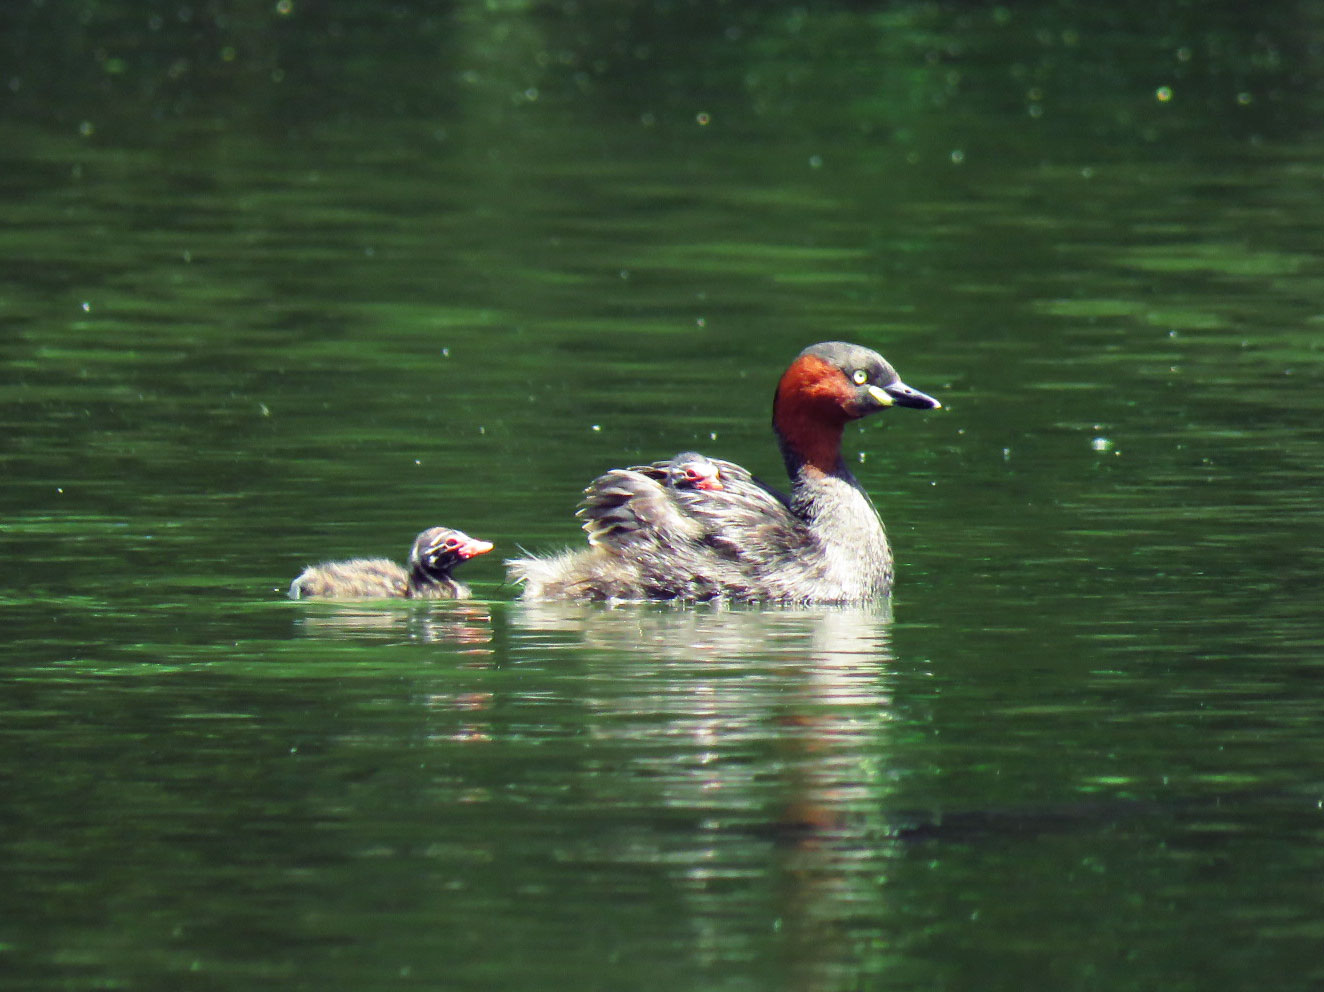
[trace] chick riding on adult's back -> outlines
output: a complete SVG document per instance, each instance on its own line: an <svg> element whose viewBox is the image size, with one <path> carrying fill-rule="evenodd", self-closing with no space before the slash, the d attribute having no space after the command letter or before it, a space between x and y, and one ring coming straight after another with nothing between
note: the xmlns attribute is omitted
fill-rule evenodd
<svg viewBox="0 0 1324 992"><path fill-rule="evenodd" d="M782 376L774 396L772 422L792 484L788 495L762 484L738 465L689 452L662 463L608 472L589 485L580 512L591 547L544 558L530 557L507 561L510 578L523 584L525 599L722 599L792 603L860 603L887 596L893 583L892 554L881 522L872 502L841 457L841 439L846 424L893 406L937 410L939 401L904 384L890 364L873 350L844 342L823 342L803 350Z"/></svg>

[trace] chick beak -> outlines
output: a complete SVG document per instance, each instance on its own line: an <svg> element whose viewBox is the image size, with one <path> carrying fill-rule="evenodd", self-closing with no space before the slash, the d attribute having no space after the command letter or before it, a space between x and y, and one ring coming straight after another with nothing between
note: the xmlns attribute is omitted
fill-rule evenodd
<svg viewBox="0 0 1324 992"><path fill-rule="evenodd" d="M461 546L458 550L462 559L467 560L473 557L490 552L494 546L492 542L485 541L471 538L467 543Z"/></svg>

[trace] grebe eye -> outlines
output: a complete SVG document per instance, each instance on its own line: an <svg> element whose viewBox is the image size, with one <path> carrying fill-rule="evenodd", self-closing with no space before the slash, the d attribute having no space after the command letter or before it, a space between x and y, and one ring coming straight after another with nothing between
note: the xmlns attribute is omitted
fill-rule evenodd
<svg viewBox="0 0 1324 992"><path fill-rule="evenodd" d="M868 372L863 369L858 369L853 372L852 379L856 385L863 385L867 383L869 378Z"/></svg>

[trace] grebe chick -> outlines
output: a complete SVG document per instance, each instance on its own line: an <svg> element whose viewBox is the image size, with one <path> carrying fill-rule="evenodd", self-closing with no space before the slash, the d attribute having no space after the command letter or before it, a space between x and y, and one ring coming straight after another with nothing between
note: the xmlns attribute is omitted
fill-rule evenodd
<svg viewBox="0 0 1324 992"><path fill-rule="evenodd" d="M472 538L460 531L442 527L432 527L420 533L412 545L406 569L389 560L381 558L364 558L327 562L306 568L292 583L289 590L289 598L370 599L399 598L438 599L468 599L471 595L470 589L451 576L451 571L462 562L492 550L492 543Z"/></svg>

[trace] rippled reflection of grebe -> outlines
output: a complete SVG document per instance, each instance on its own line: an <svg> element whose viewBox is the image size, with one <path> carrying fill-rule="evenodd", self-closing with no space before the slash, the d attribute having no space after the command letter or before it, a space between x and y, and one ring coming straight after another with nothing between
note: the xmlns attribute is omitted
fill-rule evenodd
<svg viewBox="0 0 1324 992"><path fill-rule="evenodd" d="M413 543L406 569L387 559L363 558L324 563L307 568L290 584L290 598L376 599L383 598L439 599L468 599L471 594L470 589L451 575L453 569L470 558L489 552L494 545L449 528L434 527L421 532Z"/></svg>
<svg viewBox="0 0 1324 992"><path fill-rule="evenodd" d="M662 464L610 471L590 484L579 512L591 547L546 558L528 557L508 562L510 578L523 583L526 599L725 599L790 603L862 603L888 594L893 580L892 556L880 519L868 495L847 468L840 452L844 425L893 405L934 410L939 401L905 385L891 366L873 350L842 342L824 342L803 350L782 376L773 399L773 424L792 485L788 496L769 489L738 465L689 453ZM718 485L692 485L666 468L683 458L700 459L716 469Z"/></svg>

